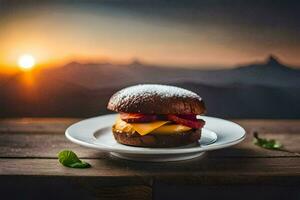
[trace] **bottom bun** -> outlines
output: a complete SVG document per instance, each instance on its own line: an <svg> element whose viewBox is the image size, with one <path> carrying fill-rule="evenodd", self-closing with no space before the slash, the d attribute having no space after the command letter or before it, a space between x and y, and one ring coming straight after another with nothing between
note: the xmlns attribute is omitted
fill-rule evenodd
<svg viewBox="0 0 300 200"><path fill-rule="evenodd" d="M179 134L165 135L161 135L149 134L142 136L137 133L131 134L127 134L123 132L120 132L114 129L113 128L113 133L115 140L119 143L132 146L145 147L175 147L190 144L196 142L200 139L201 133L201 129L196 129L191 131L185 132Z"/></svg>

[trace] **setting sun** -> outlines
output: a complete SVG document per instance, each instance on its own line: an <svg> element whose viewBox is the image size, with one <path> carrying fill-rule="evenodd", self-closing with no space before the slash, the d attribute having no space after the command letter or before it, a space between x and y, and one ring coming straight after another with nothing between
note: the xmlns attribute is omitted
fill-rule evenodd
<svg viewBox="0 0 300 200"><path fill-rule="evenodd" d="M18 65L20 68L20 69L24 70L28 70L32 69L35 65L35 59L32 55L26 54L27 55L23 55L19 57L18 61Z"/></svg>

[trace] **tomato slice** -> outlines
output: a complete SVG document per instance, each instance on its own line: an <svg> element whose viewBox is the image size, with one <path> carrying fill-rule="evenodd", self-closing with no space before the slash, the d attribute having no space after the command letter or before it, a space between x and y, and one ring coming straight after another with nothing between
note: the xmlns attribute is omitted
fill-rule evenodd
<svg viewBox="0 0 300 200"><path fill-rule="evenodd" d="M196 120L196 116L191 120L192 119L188 119L180 117L180 115L170 115L172 114L166 116L169 118L167 119L174 122L180 124L193 128L198 129L203 127L205 123L205 121L197 119Z"/></svg>
<svg viewBox="0 0 300 200"><path fill-rule="evenodd" d="M157 116L155 115L148 114L132 113L120 113L120 118L124 121L128 122L129 123L140 123L149 122L157 120Z"/></svg>
<svg viewBox="0 0 300 200"><path fill-rule="evenodd" d="M205 123L203 120L200 120L196 118L196 115L191 115L193 114L187 115L176 115L172 114L166 115L144 114L138 113L120 113L120 118L124 121L130 123L142 123L151 122L157 120L168 120L178 124L180 124L193 128L198 129L203 127Z"/></svg>

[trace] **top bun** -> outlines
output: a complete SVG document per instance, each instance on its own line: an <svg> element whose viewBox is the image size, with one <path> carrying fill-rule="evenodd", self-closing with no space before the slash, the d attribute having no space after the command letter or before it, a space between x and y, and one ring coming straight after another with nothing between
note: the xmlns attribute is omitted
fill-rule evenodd
<svg viewBox="0 0 300 200"><path fill-rule="evenodd" d="M112 96L109 101L107 108L113 111L119 112L132 113L155 114L201 114L205 112L205 106L200 96L195 93L185 89L173 86L153 84L142 84L125 88L119 91Z"/></svg>

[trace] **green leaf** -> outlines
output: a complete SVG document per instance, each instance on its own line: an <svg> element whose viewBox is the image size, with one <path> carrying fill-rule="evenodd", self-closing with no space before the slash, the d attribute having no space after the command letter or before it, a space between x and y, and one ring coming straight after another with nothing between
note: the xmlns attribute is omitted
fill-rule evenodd
<svg viewBox="0 0 300 200"><path fill-rule="evenodd" d="M254 144L263 148L274 150L281 150L283 147L283 145L278 141L274 139L269 139L261 138L259 137L257 132L254 132L254 140L253 142Z"/></svg>
<svg viewBox="0 0 300 200"><path fill-rule="evenodd" d="M88 163L80 160L74 152L69 150L64 150L60 152L59 152L58 156L59 162L63 165L67 167L74 168L88 168L92 166Z"/></svg>

